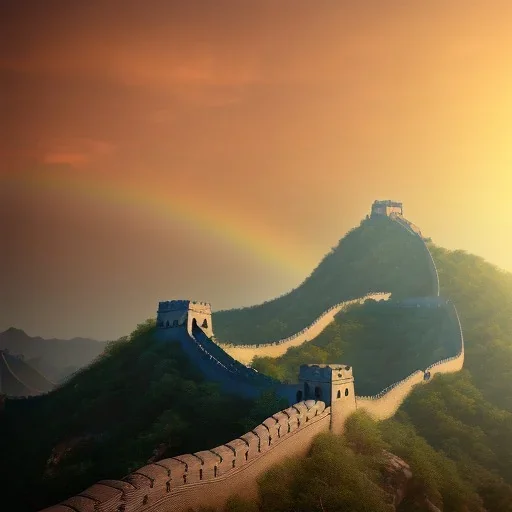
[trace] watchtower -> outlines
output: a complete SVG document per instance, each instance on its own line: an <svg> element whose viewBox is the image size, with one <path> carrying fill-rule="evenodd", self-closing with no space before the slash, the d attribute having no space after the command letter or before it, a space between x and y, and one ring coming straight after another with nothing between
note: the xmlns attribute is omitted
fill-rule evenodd
<svg viewBox="0 0 512 512"><path fill-rule="evenodd" d="M372 205L372 209L371 213L372 217L378 215L389 216L394 213L403 216L403 204L400 202L389 200L376 200Z"/></svg>
<svg viewBox="0 0 512 512"><path fill-rule="evenodd" d="M302 388L298 393L298 399L302 390L302 400L319 400L325 402L327 406L331 406L331 423L330 430L336 433L341 433L346 419L356 409L356 405L353 374L350 366L334 364L309 364L307 365L301 365L299 373L299 382Z"/></svg>
<svg viewBox="0 0 512 512"><path fill-rule="evenodd" d="M157 327L163 329L184 327L191 335L194 328L199 327L210 339L213 335L211 312L211 304L204 302L185 300L173 300L169 301L159 302L159 306L157 314Z"/></svg>

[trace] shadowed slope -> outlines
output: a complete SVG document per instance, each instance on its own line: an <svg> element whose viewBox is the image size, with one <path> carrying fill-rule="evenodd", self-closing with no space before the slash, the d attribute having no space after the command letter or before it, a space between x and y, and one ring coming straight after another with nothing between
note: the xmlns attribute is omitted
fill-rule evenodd
<svg viewBox="0 0 512 512"><path fill-rule="evenodd" d="M10 397L28 396L32 396L47 392L53 389L54 384L47 379L40 373L22 360L21 358L13 356L0 350L0 391Z"/></svg>
<svg viewBox="0 0 512 512"><path fill-rule="evenodd" d="M396 222L384 216L364 220L359 227L349 232L300 286L286 295L256 306L233 310L222 311L212 314L217 340L240 344L256 344L279 340L302 330L332 306L338 303L362 297L369 293L380 291L392 293L394 299L434 295L438 293L433 288L432 274L424 243L420 236L415 236Z"/></svg>

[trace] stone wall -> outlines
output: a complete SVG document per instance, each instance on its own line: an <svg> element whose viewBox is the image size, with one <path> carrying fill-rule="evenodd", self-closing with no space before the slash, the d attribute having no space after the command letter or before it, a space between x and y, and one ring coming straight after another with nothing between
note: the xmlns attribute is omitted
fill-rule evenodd
<svg viewBox="0 0 512 512"><path fill-rule="evenodd" d="M306 342L314 339L332 322L338 313L353 304L362 304L365 300L372 299L377 301L388 300L391 294L382 292L372 293L360 298L342 302L333 306L323 313L311 324L297 333L291 336L275 342L256 345L234 345L224 343L220 345L226 352L239 361L245 364L250 364L255 357L278 357L284 354L289 348L299 346Z"/></svg>
<svg viewBox="0 0 512 512"><path fill-rule="evenodd" d="M341 412L343 423L347 416L336 406L326 406L325 402L309 400L294 405L275 414L253 429L240 437L215 448L158 461L137 470L121 480L104 480L58 505L47 508L43 512L185 512L191 507L210 506L222 507L229 495L238 494L247 498L255 498L257 494L257 478L276 464L289 457L296 457L306 454L316 434L332 429L334 416ZM446 304L453 319L454 333L460 341L460 350L456 356L437 362L422 371L418 370L405 379L392 385L373 397L355 397L355 408L365 410L378 421L391 417L416 385L429 382L435 374L455 372L461 369L464 361L464 341L459 317L453 303L447 300ZM187 335L186 330L180 329Z"/></svg>
<svg viewBox="0 0 512 512"><path fill-rule="evenodd" d="M185 512L189 507L210 506L221 506L231 494L239 494L250 499L257 496L257 478L277 463L288 457L296 457L306 454L315 436L330 429L330 408L323 402L308 401L299 403L275 414L246 434L225 444L212 449L162 460L139 469L119 481L113 480L101 481L58 505L47 508L43 512L87 512L91 511L106 512L145 512Z"/></svg>

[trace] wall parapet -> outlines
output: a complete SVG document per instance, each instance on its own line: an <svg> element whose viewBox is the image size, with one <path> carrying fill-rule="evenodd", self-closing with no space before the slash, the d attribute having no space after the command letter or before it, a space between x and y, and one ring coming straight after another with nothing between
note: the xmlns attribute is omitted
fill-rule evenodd
<svg viewBox="0 0 512 512"><path fill-rule="evenodd" d="M223 348L253 348L263 349L289 343L299 337L307 333L317 325L322 322L322 320L334 310L339 309L340 311L344 308L357 303L361 304L370 299L379 301L384 300L388 300L391 295L389 292L371 292L362 297L338 303L330 307L326 310L310 324L306 327L297 332L292 335L273 342L269 342L260 344L246 344L220 343Z"/></svg>
<svg viewBox="0 0 512 512"><path fill-rule="evenodd" d="M332 411L324 402L310 400L297 403L273 415L247 433L222 445L195 453L181 455L157 461L136 470L120 480L103 480L93 485L79 494L51 507L45 508L42 512L59 512L70 509L76 512L87 512L92 511L111 512L151 510L155 506L163 503L173 511L173 497L194 484L206 484L219 480L226 480L268 454L277 447L291 438L301 430L305 429L328 417Z"/></svg>
<svg viewBox="0 0 512 512"><path fill-rule="evenodd" d="M404 379L389 386L373 396L356 396L356 407L359 409L364 409L376 419L383 419L391 417L416 385L428 383L435 374L453 373L462 369L464 361L464 338L459 316L455 306L452 301L447 300L446 305L457 332L457 336L460 343L457 355L443 359L434 363L422 370L417 370Z"/></svg>

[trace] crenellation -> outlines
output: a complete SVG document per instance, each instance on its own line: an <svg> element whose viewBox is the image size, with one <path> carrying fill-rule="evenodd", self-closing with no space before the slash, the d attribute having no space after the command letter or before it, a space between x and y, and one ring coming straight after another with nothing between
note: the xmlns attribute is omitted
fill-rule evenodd
<svg viewBox="0 0 512 512"><path fill-rule="evenodd" d="M298 425L299 429L301 425L307 421L307 408L304 403L300 402L291 407L296 410L296 414Z"/></svg>
<svg viewBox="0 0 512 512"><path fill-rule="evenodd" d="M221 461L220 455L215 454L209 450L204 450L193 454L202 461L202 479L206 480L217 477L218 471L218 467Z"/></svg>
<svg viewBox="0 0 512 512"><path fill-rule="evenodd" d="M289 430L288 431L289 423L289 419L287 415L283 412L281 411L273 415L273 417L276 420L277 424L278 437L280 438L287 434Z"/></svg>
<svg viewBox="0 0 512 512"><path fill-rule="evenodd" d="M259 444L258 442L258 451L261 453L267 450L269 446L269 429L265 426L260 424L251 431L258 437Z"/></svg>
<svg viewBox="0 0 512 512"><path fill-rule="evenodd" d="M264 426L268 429L269 435L269 446L273 444L271 443L276 440L279 436L278 429L279 426L277 420L273 417L269 417L261 424Z"/></svg>
<svg viewBox="0 0 512 512"><path fill-rule="evenodd" d="M188 484L193 483L199 482L202 478L202 464L200 459L192 454L186 454L174 457L177 460L186 463L186 471L184 475L184 483Z"/></svg>
<svg viewBox="0 0 512 512"><path fill-rule="evenodd" d="M225 444L229 447L233 449L235 456L235 466L233 467L238 467L244 464L248 459L248 447L246 442L241 439L237 438Z"/></svg>
<svg viewBox="0 0 512 512"><path fill-rule="evenodd" d="M233 449L225 445L222 445L215 448L211 449L212 453L220 457L220 462L218 465L218 471L217 476L221 476L233 469L235 460L235 453Z"/></svg>
<svg viewBox="0 0 512 512"><path fill-rule="evenodd" d="M159 465L167 471L167 477L170 483L171 488L173 488L183 484L183 477L186 473L186 465L185 463L173 458L161 459L163 460L158 461L158 465Z"/></svg>
<svg viewBox="0 0 512 512"><path fill-rule="evenodd" d="M252 460L253 458L258 456L260 452L259 448L260 442L259 437L251 431L239 437L246 443L247 447L247 460Z"/></svg>

